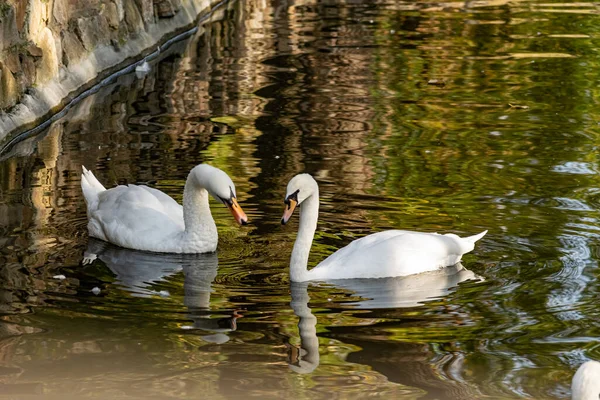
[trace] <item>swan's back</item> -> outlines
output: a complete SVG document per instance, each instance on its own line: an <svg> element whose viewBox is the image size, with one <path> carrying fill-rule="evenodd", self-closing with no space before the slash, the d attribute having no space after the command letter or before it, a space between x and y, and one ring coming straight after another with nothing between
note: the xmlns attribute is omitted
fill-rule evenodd
<svg viewBox="0 0 600 400"><path fill-rule="evenodd" d="M311 279L335 279L372 278L404 276L435 270L458 263L461 259L462 255L473 250L475 241L481 238L485 233L465 238L461 238L453 234L442 235L434 233L427 233L398 230L390 230L367 236L352 242L329 257L309 272Z"/></svg>
<svg viewBox="0 0 600 400"><path fill-rule="evenodd" d="M143 212L149 210L153 210L162 214L179 223L183 222L183 213L182 206L166 194L158 190L142 185L131 185L120 185L100 193L97 207L97 211L117 212L123 211L134 216L143 216Z"/></svg>
<svg viewBox="0 0 600 400"><path fill-rule="evenodd" d="M88 203L88 214L89 218L88 229L91 236L116 244L123 247L159 251L165 238L182 232L185 228L183 221L183 214L182 207L170 197L160 191L145 186L131 185L120 185L113 188L100 192L95 203Z"/></svg>

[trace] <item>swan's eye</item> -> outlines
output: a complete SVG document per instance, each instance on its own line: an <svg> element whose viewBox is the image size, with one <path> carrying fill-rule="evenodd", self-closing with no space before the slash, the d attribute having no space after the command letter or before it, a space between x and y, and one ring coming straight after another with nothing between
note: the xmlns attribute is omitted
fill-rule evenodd
<svg viewBox="0 0 600 400"><path fill-rule="evenodd" d="M229 206L233 206L233 203L231 197L230 199L226 199L219 196L219 198L222 202L224 205Z"/></svg>
<svg viewBox="0 0 600 400"><path fill-rule="evenodd" d="M288 210L291 206L291 200L296 201L294 202L298 203L298 197L299 189L293 193L288 196L287 197L284 201L284 204L286 204L288 208Z"/></svg>

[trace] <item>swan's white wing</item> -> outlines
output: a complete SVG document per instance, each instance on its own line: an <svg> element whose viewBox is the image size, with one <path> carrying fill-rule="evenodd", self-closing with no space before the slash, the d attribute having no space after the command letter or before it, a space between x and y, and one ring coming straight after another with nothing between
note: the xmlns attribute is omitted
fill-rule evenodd
<svg viewBox="0 0 600 400"><path fill-rule="evenodd" d="M88 226L90 235L116 244L120 246L141 249L140 243L152 243L155 237L157 244L166 237L183 232L184 228L183 219L175 219L172 205L166 204L164 198L159 198L151 191L135 185L119 186L100 193L97 207L91 214Z"/></svg>
<svg viewBox="0 0 600 400"><path fill-rule="evenodd" d="M174 200L174 199L163 192L157 189L149 187L144 185L137 186L147 191L152 195L162 204L164 212L175 221L183 221L183 209L181 205Z"/></svg>
<svg viewBox="0 0 600 400"><path fill-rule="evenodd" d="M455 264L461 260L461 255L473 249L472 243L466 243L456 235L444 235L397 230L391 230L370 235L352 242L329 257L309 272L312 279L376 278L380 277L403 276L434 270Z"/></svg>

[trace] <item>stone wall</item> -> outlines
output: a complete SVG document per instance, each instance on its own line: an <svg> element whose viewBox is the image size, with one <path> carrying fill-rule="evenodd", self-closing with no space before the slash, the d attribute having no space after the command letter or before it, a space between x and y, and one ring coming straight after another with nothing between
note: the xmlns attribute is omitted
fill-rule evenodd
<svg viewBox="0 0 600 400"><path fill-rule="evenodd" d="M54 112L101 77L155 49L160 42L187 28L191 28L200 15L208 12L220 1L216 0L0 0L0 144Z"/></svg>

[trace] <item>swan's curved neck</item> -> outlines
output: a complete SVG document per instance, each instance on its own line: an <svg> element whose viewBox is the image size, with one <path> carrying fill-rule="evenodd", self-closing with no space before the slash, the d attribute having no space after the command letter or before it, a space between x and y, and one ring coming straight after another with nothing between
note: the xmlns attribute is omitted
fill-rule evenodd
<svg viewBox="0 0 600 400"><path fill-rule="evenodd" d="M307 199L303 201L300 210L300 218L298 233L291 256L290 267L290 281L297 282L305 281L309 279L309 272L307 268L310 250L316 229L317 225L319 206L319 193L317 188Z"/></svg>
<svg viewBox="0 0 600 400"><path fill-rule="evenodd" d="M209 207L209 194L207 190L198 183L197 177L194 176L193 169L186 181L183 197L183 216L185 228L184 236L188 239L196 241L197 240L205 241L209 238L217 237L217 229Z"/></svg>

